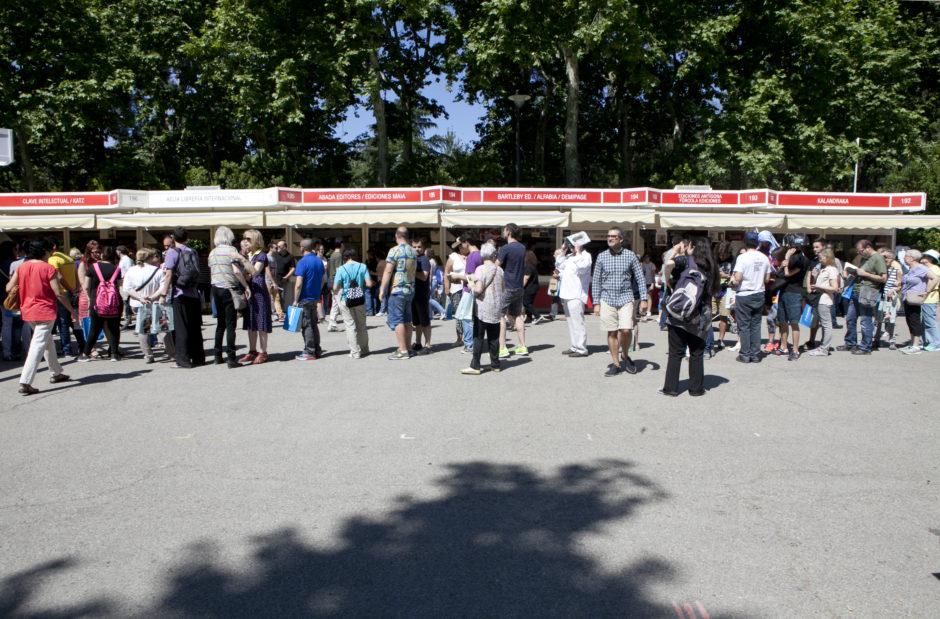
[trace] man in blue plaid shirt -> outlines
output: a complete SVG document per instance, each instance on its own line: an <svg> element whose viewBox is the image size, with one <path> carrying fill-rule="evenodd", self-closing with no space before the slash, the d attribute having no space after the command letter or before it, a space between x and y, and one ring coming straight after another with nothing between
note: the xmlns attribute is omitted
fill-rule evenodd
<svg viewBox="0 0 940 619"><path fill-rule="evenodd" d="M629 356L632 332L635 318L635 293L640 294L640 312L646 311L648 305L645 279L640 261L633 252L623 247L624 233L618 226L608 229L607 238L608 248L597 257L592 280L592 294L595 316L600 316L601 328L607 332L607 340L612 362L604 375L610 377L625 371L633 375L638 371Z"/></svg>

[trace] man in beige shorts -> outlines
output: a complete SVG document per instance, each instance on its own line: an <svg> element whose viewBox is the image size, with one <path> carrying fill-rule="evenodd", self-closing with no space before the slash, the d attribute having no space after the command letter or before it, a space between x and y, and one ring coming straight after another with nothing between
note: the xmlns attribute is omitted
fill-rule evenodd
<svg viewBox="0 0 940 619"><path fill-rule="evenodd" d="M640 312L645 312L648 306L645 279L640 261L633 252L623 247L624 238L622 230L618 227L608 229L607 238L608 248L597 257L592 281L592 295L595 315L600 317L601 328L607 332L607 340L612 362L603 376L611 377L623 372L634 374L638 371L629 355L632 332L635 323L636 295L639 295Z"/></svg>

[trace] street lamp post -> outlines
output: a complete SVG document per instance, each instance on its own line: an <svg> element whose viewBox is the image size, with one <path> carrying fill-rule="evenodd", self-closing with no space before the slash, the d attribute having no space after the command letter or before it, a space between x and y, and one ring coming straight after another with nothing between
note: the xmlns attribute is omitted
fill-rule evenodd
<svg viewBox="0 0 940 619"><path fill-rule="evenodd" d="M515 117L516 122L515 133L515 186L520 187L520 170L521 166L520 161L520 136L521 128L520 115L521 107L530 99L530 95L516 93L508 97L515 105Z"/></svg>

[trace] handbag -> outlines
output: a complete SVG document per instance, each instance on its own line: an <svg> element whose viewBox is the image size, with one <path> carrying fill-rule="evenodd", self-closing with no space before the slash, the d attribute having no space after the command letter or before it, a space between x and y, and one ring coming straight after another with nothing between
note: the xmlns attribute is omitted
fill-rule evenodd
<svg viewBox="0 0 940 619"><path fill-rule="evenodd" d="M296 305L287 306L286 312L286 316L282 327L287 331L292 332L298 332L300 328L301 317L303 312L302 308Z"/></svg>
<svg viewBox="0 0 940 619"><path fill-rule="evenodd" d="M229 290L233 301L234 308L237 312L243 310L247 308L247 299L244 291L240 288L234 288Z"/></svg>
<svg viewBox="0 0 940 619"><path fill-rule="evenodd" d="M814 305L806 304L803 309L799 323L802 327L810 328L812 327L812 323L814 311Z"/></svg>
<svg viewBox="0 0 940 619"><path fill-rule="evenodd" d="M91 320L90 316L86 316L81 319L81 325L83 334L86 341L88 340L90 335L91 329ZM104 328L102 329L98 336L97 341L100 341L105 338Z"/></svg>
<svg viewBox="0 0 940 619"><path fill-rule="evenodd" d="M3 302L3 308L12 312L20 310L20 305L18 293L18 284L14 284Z"/></svg>
<svg viewBox="0 0 940 619"><path fill-rule="evenodd" d="M365 301L365 297L364 290L359 285L356 277L352 277L349 286L346 291L345 303L347 307L354 307L364 305Z"/></svg>
<svg viewBox="0 0 940 619"><path fill-rule="evenodd" d="M920 292L908 291L905 295L905 303L909 305L916 306L923 305L928 295L928 292Z"/></svg>
<svg viewBox="0 0 940 619"><path fill-rule="evenodd" d="M457 310L454 315L455 318L459 320L473 320L473 302L474 304L473 294L468 292L464 292L461 297Z"/></svg>
<svg viewBox="0 0 940 619"><path fill-rule="evenodd" d="M881 294L878 289L868 286L861 286L859 290L859 301L860 305L869 308L877 307Z"/></svg>

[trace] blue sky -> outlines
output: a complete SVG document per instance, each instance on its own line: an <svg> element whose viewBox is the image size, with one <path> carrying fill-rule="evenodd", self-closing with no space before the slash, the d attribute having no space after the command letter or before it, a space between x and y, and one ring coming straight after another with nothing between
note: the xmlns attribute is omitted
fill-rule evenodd
<svg viewBox="0 0 940 619"><path fill-rule="evenodd" d="M460 141L468 145L478 139L475 127L484 112L483 105L471 106L464 102L454 101L456 93L447 92L446 83L442 80L441 82L433 83L424 89L423 93L430 98L436 99L447 111L449 118L441 118L437 120L437 129L430 132L432 134L444 134L448 129L452 129ZM344 141L349 141L361 134L369 131L369 127L374 121L371 111L362 107L356 106L347 111L347 119L336 128L335 134Z"/></svg>

